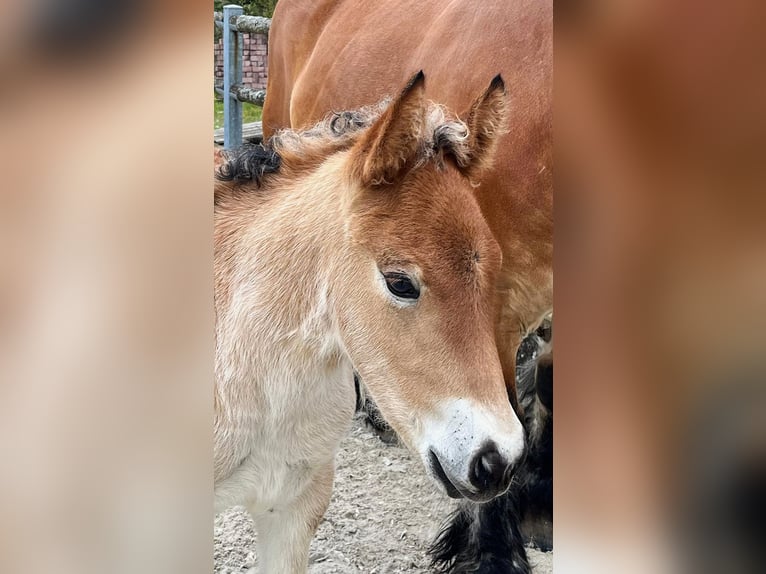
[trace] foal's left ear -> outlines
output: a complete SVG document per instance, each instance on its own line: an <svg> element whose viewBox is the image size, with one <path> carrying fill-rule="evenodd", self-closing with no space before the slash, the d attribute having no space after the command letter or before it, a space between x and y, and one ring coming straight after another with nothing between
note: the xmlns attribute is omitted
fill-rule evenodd
<svg viewBox="0 0 766 574"><path fill-rule="evenodd" d="M402 173L407 165L416 159L422 140L425 122L425 104L424 75L421 70L408 83L397 99L393 101L353 147L351 162L352 177L364 186L373 186L394 183Z"/></svg>
<svg viewBox="0 0 766 574"><path fill-rule="evenodd" d="M500 74L493 78L488 87L472 104L464 118L466 124L468 128L468 138L466 142L467 154L459 160L459 167L471 180L479 180L482 173L491 167L494 161L500 136L506 133L508 120L508 99L506 94L504 82Z"/></svg>

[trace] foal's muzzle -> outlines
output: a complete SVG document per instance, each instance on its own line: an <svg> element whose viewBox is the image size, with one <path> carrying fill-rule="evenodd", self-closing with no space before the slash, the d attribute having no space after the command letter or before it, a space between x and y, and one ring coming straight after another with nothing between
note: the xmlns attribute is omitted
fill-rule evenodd
<svg viewBox="0 0 766 574"><path fill-rule="evenodd" d="M468 483L451 476L445 470L438 456L433 450L429 450L429 455L431 470L445 488L448 495L452 498L466 498L475 502L486 502L505 492L510 485L516 464L502 456L493 441L488 441L479 451L472 456L468 466L469 470Z"/></svg>
<svg viewBox="0 0 766 574"><path fill-rule="evenodd" d="M485 502L505 492L509 487L514 470L521 462L525 453L525 433L520 421L508 403L503 402L490 411L485 405L463 398L444 401L429 418L424 418L418 443L418 450L425 465L434 479L442 485L450 497L467 499L478 502Z"/></svg>

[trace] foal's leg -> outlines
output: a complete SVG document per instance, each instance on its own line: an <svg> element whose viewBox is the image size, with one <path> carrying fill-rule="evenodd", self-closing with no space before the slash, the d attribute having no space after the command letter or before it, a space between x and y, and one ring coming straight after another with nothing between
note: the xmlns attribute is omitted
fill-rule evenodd
<svg viewBox="0 0 766 574"><path fill-rule="evenodd" d="M257 551L258 571L263 574L306 574L310 543L329 504L332 489L334 472L334 460L317 470L307 488L293 499L275 507L271 511L253 515L257 534Z"/></svg>

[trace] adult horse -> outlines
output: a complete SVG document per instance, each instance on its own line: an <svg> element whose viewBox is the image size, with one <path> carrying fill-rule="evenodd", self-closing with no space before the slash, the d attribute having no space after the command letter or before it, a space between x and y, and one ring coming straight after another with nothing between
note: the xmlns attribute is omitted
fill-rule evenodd
<svg viewBox="0 0 766 574"><path fill-rule="evenodd" d="M264 135L268 136L280 128L309 126L332 110L349 109L375 102L384 96L395 93L413 72L422 68L427 75L426 96L467 117L473 98L485 88L487 79L501 72L510 92L509 130L500 140L495 163L478 179L474 196L504 256L496 285L498 300L495 320L496 340L510 400L516 406L515 377L515 354L521 339L535 328L552 306L553 215L552 206L552 1L548 0L487 0L480 2L433 0L387 0L280 0L273 17L269 43L269 76L263 116ZM383 408L385 419L392 418Z"/></svg>
<svg viewBox="0 0 766 574"><path fill-rule="evenodd" d="M476 95L466 124L450 116L444 108L426 101L423 72L416 75L394 101L364 110L336 114L307 131L286 130L272 137L267 145L243 150L222 166L215 189L214 241L216 336L214 415L214 468L216 509L244 503L253 515L258 536L258 560L264 572L286 574L305 572L310 541L330 500L336 448L351 422L355 402L353 368L403 439L452 496L485 502L505 491L524 450L524 431L508 400L494 332L495 288L501 268L501 251L476 202L472 184L493 161L506 116L506 95L501 78L495 78Z"/></svg>

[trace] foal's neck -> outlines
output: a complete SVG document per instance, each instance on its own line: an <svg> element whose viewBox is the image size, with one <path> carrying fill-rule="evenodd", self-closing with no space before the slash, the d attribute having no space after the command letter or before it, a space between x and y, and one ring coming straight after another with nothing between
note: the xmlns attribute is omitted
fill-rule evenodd
<svg viewBox="0 0 766 574"><path fill-rule="evenodd" d="M290 338L301 344L310 343L326 347L337 333L332 310L332 281L337 279L347 252L343 201L345 184L339 175L342 171L342 156L330 159L312 173L286 185L249 214L249 224L242 241L249 255L241 262L240 274L248 289L252 288L256 297L249 303L271 314L269 321L279 337ZM264 301L268 301L268 309L263 309Z"/></svg>

